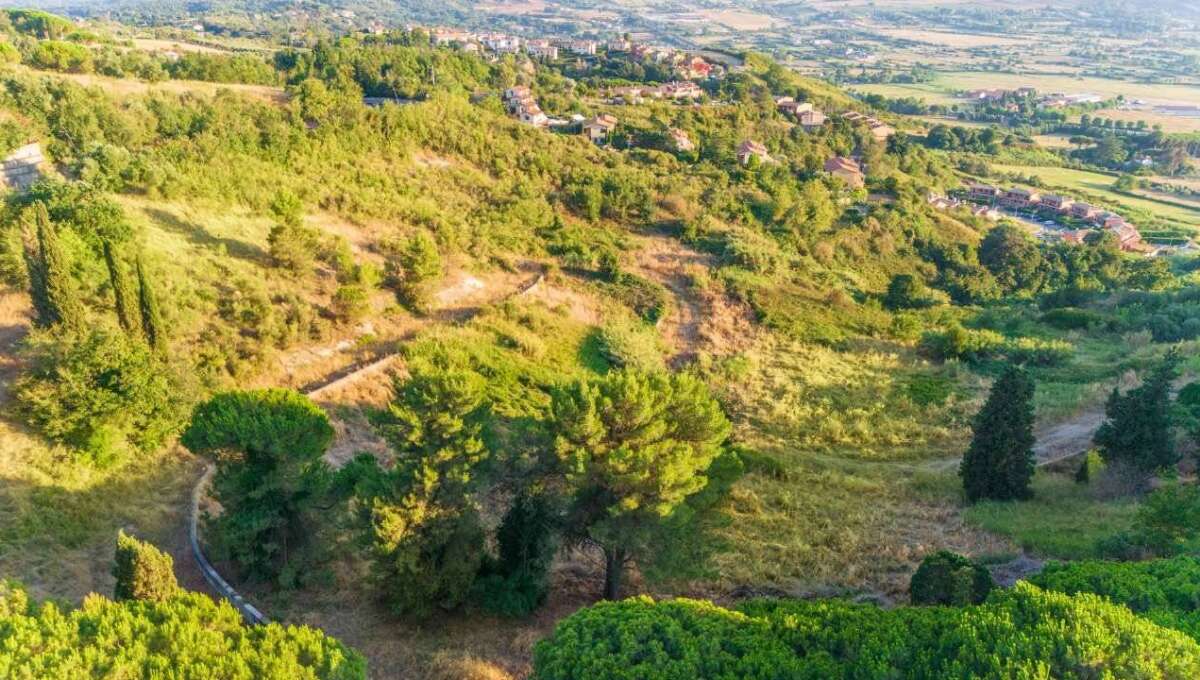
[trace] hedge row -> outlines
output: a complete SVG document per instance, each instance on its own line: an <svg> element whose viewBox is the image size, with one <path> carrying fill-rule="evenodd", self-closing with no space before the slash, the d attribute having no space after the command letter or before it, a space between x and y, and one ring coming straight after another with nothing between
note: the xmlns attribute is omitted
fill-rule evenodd
<svg viewBox="0 0 1200 680"><path fill-rule="evenodd" d="M95 678L168 678L178 680L366 680L366 661L356 652L315 629L274 624L250 627L243 625L240 614L225 602L217 603L201 594L182 594L162 602L134 601L115 602L95 594L87 597L79 609L64 612L52 603L34 606L20 587L0 581L0 678L24 679Z"/></svg>
<svg viewBox="0 0 1200 680"><path fill-rule="evenodd" d="M887 610L839 601L751 601L733 612L703 601L675 600L656 603L646 597L595 605L562 621L553 635L536 646L533 680L726 680L953 678L1134 678L1179 679L1200 677L1200 645L1183 634L1161 627L1097 595L1053 593L1021 582L1015 588L995 594L983 605L962 608L928 607Z"/></svg>

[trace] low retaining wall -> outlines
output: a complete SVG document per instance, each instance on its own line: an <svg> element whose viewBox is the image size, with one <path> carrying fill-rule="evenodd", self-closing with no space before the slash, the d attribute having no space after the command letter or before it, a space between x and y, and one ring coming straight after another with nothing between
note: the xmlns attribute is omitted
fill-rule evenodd
<svg viewBox="0 0 1200 680"><path fill-rule="evenodd" d="M270 622L263 614L241 596L229 583L224 580L204 555L199 542L198 531L201 498L215 471L215 466L210 463L199 481L193 490L191 513L189 527L189 538L192 554L205 579L216 592L230 602L241 614L248 624L256 625Z"/></svg>

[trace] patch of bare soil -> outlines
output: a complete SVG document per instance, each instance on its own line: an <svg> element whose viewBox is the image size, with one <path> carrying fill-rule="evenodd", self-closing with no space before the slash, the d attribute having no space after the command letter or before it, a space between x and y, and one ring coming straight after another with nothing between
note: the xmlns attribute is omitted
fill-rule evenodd
<svg viewBox="0 0 1200 680"><path fill-rule="evenodd" d="M673 353L669 360L674 366L686 363L702 353L725 355L746 349L752 344L757 333L752 310L721 292L694 287L688 270L708 270L716 265L713 257L690 248L673 238L662 235L651 235L641 239L641 247L635 254L634 272L668 288L675 300L671 313L659 323L659 329Z"/></svg>

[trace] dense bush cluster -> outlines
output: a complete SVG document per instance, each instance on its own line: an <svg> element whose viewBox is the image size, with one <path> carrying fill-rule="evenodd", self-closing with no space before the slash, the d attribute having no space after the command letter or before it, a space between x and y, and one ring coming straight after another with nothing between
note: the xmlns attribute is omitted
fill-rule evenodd
<svg viewBox="0 0 1200 680"><path fill-rule="evenodd" d="M8 582L0 582L0 678L151 677L169 671L172 677L192 679L219 678L230 680L366 680L366 663L358 653L315 629L275 624L250 627L244 625L240 614L226 602L217 603L205 594L182 594L163 601L131 600L118 603L95 594L87 597L79 609L65 611L51 603L35 605L20 587Z"/></svg>
<svg viewBox="0 0 1200 680"><path fill-rule="evenodd" d="M1050 564L1040 573L1030 578L1030 582L1042 588L1069 594L1091 593L1105 597L1164 627L1178 630L1200 641L1200 558L1193 556L1180 556L1169 559L1134 562L1086 561Z"/></svg>
<svg viewBox="0 0 1200 680"><path fill-rule="evenodd" d="M664 680L704 678L774 679L779 678L865 679L979 677L1077 677L1083 668L1090 677L1190 678L1200 673L1200 645L1183 634L1161 627L1095 595L1065 595L1020 582L1014 589L996 593L983 605L960 608L901 608L889 610L837 601L752 601L731 612L709 603L681 600L656 603L647 598L595 605L562 621L552 636L536 646L533 678L541 680L612 680L654 677Z"/></svg>
<svg viewBox="0 0 1200 680"><path fill-rule="evenodd" d="M945 331L926 333L921 340L923 349L939 360L954 359L973 361L1002 358L1014 363L1044 366L1059 364L1069 359L1074 353L1074 346L1067 341L1032 337L1009 337L992 330L966 328L960 325L953 325Z"/></svg>

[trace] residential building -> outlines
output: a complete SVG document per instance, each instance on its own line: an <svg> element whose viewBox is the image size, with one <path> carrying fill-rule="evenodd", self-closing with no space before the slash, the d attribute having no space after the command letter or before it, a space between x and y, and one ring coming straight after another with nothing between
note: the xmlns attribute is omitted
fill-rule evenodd
<svg viewBox="0 0 1200 680"><path fill-rule="evenodd" d="M674 81L661 85L657 91L660 97L671 99L697 99L703 95L703 91L695 83L688 81Z"/></svg>
<svg viewBox="0 0 1200 680"><path fill-rule="evenodd" d="M606 45L607 52L629 52L632 47L631 41L623 38L615 38L609 40Z"/></svg>
<svg viewBox="0 0 1200 680"><path fill-rule="evenodd" d="M853 188L862 188L865 184L865 178L859 164L851 158L837 156L830 159L825 163L824 168L826 172L842 180L849 186Z"/></svg>
<svg viewBox="0 0 1200 680"><path fill-rule="evenodd" d="M553 60L558 58L559 54L559 49L556 45L551 44L549 40L531 40L526 43L525 49L528 54L535 57Z"/></svg>
<svg viewBox="0 0 1200 680"><path fill-rule="evenodd" d="M1017 187L1004 190L1000 196L1000 202L1005 206L1014 209L1021 209L1028 208L1037 204L1040 200L1040 195L1036 192Z"/></svg>
<svg viewBox="0 0 1200 680"><path fill-rule="evenodd" d="M756 141L750 140L746 140L740 144L737 150L737 159L740 164L747 166L752 158L756 158L763 163L774 162L764 145Z"/></svg>
<svg viewBox="0 0 1200 680"><path fill-rule="evenodd" d="M712 70L712 66L699 56L692 56L684 59L676 69L682 77L696 79L708 78Z"/></svg>
<svg viewBox="0 0 1200 680"><path fill-rule="evenodd" d="M1105 230L1114 235L1121 250L1128 251L1138 250L1142 248L1141 237L1140 232L1132 225L1122 220L1118 222L1105 223Z"/></svg>
<svg viewBox="0 0 1200 680"><path fill-rule="evenodd" d="M597 53L598 43L592 40L570 40L565 43L566 49L574 54L583 55L594 55Z"/></svg>
<svg viewBox="0 0 1200 680"><path fill-rule="evenodd" d="M971 200L978 201L985 201L990 203L996 199L1000 194L1000 190L992 185L976 183L969 184L968 195Z"/></svg>
<svg viewBox="0 0 1200 680"><path fill-rule="evenodd" d="M617 126L618 122L615 117L607 114L601 114L586 123L582 126L582 131L584 135L588 137L590 141L597 143L601 143L607 140L609 136Z"/></svg>
<svg viewBox="0 0 1200 680"><path fill-rule="evenodd" d="M1054 194L1049 194L1041 197L1040 204L1041 207L1061 213L1067 212L1073 204L1072 198Z"/></svg>
<svg viewBox="0 0 1200 680"><path fill-rule="evenodd" d="M1093 219L1097 212L1097 210L1089 204L1081 202L1075 202L1070 206L1069 211L1070 216L1078 219L1089 220Z"/></svg>
<svg viewBox="0 0 1200 680"><path fill-rule="evenodd" d="M895 129L889 125L876 120L873 122L869 123L871 133L877 141L884 142L896 133Z"/></svg>
<svg viewBox="0 0 1200 680"><path fill-rule="evenodd" d="M1072 230L1061 232L1061 240L1065 243L1076 245L1083 245L1087 236L1093 232L1088 229L1080 229L1076 230Z"/></svg>
<svg viewBox="0 0 1200 680"><path fill-rule="evenodd" d="M805 128L814 128L822 126L826 120L825 114L818 110L813 109L800 112L798 116L799 123Z"/></svg>

